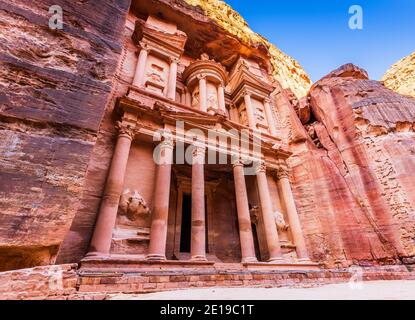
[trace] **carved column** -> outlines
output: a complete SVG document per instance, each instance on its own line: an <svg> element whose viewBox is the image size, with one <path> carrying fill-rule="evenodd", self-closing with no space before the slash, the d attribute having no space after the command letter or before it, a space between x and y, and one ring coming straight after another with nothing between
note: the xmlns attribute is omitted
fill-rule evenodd
<svg viewBox="0 0 415 320"><path fill-rule="evenodd" d="M271 135L274 136L278 135L277 134L277 132L273 115L273 113L272 109L270 105L270 99L266 98L265 100L264 98L264 107L268 123Z"/></svg>
<svg viewBox="0 0 415 320"><path fill-rule="evenodd" d="M282 197L285 204L287 210L287 214L292 235L294 243L296 247L297 256L300 260L309 261L307 250L300 222L294 200L288 176L288 169L286 165L282 164L278 169L276 174L277 182L282 193Z"/></svg>
<svg viewBox="0 0 415 320"><path fill-rule="evenodd" d="M247 117L248 121L248 125L252 130L256 130L256 125L255 114L253 108L250 94L246 91L244 94L244 99Z"/></svg>
<svg viewBox="0 0 415 320"><path fill-rule="evenodd" d="M146 259L149 260L166 260L165 252L166 248L168 221L170 188L171 174L171 169L173 158L173 154L174 144L172 139L166 139L157 146L159 154L157 172L155 183L154 198L154 203L150 233L150 240L148 252Z"/></svg>
<svg viewBox="0 0 415 320"><path fill-rule="evenodd" d="M170 63L170 68L168 82L167 98L172 99L170 100L175 100L176 94L177 71L178 63L178 59L174 58L171 58Z"/></svg>
<svg viewBox="0 0 415 320"><path fill-rule="evenodd" d="M225 93L223 84L220 84L218 88L218 102L219 108L222 112L226 114L225 96Z"/></svg>
<svg viewBox="0 0 415 320"><path fill-rule="evenodd" d="M192 210L191 233L191 259L197 261L206 261L205 220L205 202L204 179L204 170L205 148L200 146L194 146L192 157Z"/></svg>
<svg viewBox="0 0 415 320"><path fill-rule="evenodd" d="M206 76L204 75L200 75L199 77L198 75L199 83L199 96L200 110L206 112L207 112L207 89Z"/></svg>
<svg viewBox="0 0 415 320"><path fill-rule="evenodd" d="M239 228L240 239L242 258L242 262L256 262L257 260L255 253L254 243L250 215L247 192L246 187L244 174L243 165L241 161L236 161L233 165L233 169L236 199L238 220Z"/></svg>
<svg viewBox="0 0 415 320"><path fill-rule="evenodd" d="M120 197L124 183L124 179L130 148L134 133L134 128L127 126L118 123L119 133L112 160L110 167L102 200L98 216L90 246L88 255L105 254L109 254L111 245L112 235L113 229L115 225Z"/></svg>
<svg viewBox="0 0 415 320"><path fill-rule="evenodd" d="M144 76L146 63L148 55L148 48L145 44L141 44L141 49L139 54L138 61L136 66L135 73L133 81L133 86L140 87L144 86Z"/></svg>
<svg viewBox="0 0 415 320"><path fill-rule="evenodd" d="M283 261L282 256L280 244L278 234L275 223L273 215L272 203L271 201L267 178L266 173L266 168L264 164L261 164L257 170L256 178L258 187L261 208L263 219L265 235L266 240L269 253L269 261L272 262Z"/></svg>
<svg viewBox="0 0 415 320"><path fill-rule="evenodd" d="M191 106L192 102L192 100L191 95L188 89L186 87L185 92L185 103L187 106Z"/></svg>

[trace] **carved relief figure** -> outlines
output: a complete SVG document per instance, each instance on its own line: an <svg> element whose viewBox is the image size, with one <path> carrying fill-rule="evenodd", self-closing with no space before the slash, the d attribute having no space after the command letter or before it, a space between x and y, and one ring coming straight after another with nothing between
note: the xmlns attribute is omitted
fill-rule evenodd
<svg viewBox="0 0 415 320"><path fill-rule="evenodd" d="M256 224L254 225L258 224L259 220L258 211L259 211L259 207L257 206L252 206L249 211L250 211L250 213L251 223Z"/></svg>
<svg viewBox="0 0 415 320"><path fill-rule="evenodd" d="M196 87L195 88L192 93L192 99L191 106L196 109L200 108L199 107L199 88L198 86Z"/></svg>
<svg viewBox="0 0 415 320"><path fill-rule="evenodd" d="M150 69L147 73L147 76L150 81L164 85L163 74L163 68L155 64L152 64Z"/></svg>
<svg viewBox="0 0 415 320"><path fill-rule="evenodd" d="M209 83L208 82L207 93L207 109L211 108L216 109L218 109L218 99L217 90L215 86L213 84Z"/></svg>
<svg viewBox="0 0 415 320"><path fill-rule="evenodd" d="M141 217L146 217L150 214L150 210L147 205L144 199L137 191L131 192L128 189L121 195L119 207L119 211L120 215L126 216L130 221L135 221Z"/></svg>
<svg viewBox="0 0 415 320"><path fill-rule="evenodd" d="M240 106L239 111L240 123L244 125L248 125L248 119L246 110L245 105L241 105L241 108Z"/></svg>
<svg viewBox="0 0 415 320"><path fill-rule="evenodd" d="M289 226L285 221L284 217L282 213L278 211L275 211L274 214L273 213L275 223L278 230L285 231L289 228Z"/></svg>
<svg viewBox="0 0 415 320"><path fill-rule="evenodd" d="M162 95L167 86L169 66L166 61L150 55L147 62L145 76L145 84L147 88Z"/></svg>

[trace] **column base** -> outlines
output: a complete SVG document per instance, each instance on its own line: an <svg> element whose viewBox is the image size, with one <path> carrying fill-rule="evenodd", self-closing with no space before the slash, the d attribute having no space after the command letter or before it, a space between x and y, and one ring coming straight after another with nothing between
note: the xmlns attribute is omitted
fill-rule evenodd
<svg viewBox="0 0 415 320"><path fill-rule="evenodd" d="M302 259L297 259L298 262L303 263L312 263L312 260L308 258L300 258Z"/></svg>
<svg viewBox="0 0 415 320"><path fill-rule="evenodd" d="M267 262L272 263L286 263L286 260L284 258L280 257L272 257L268 259Z"/></svg>
<svg viewBox="0 0 415 320"><path fill-rule="evenodd" d="M92 252L88 252L85 256L86 257L95 257L99 256L108 255L108 252L107 254L96 251L90 251Z"/></svg>
<svg viewBox="0 0 415 320"><path fill-rule="evenodd" d="M202 255L196 255L198 256L193 256L191 257L191 261L196 261L194 262L203 261L207 261L207 260L206 256Z"/></svg>
<svg viewBox="0 0 415 320"><path fill-rule="evenodd" d="M242 258L242 261L240 262L245 263L253 263L258 262L257 258L255 257L245 257L247 258Z"/></svg>
<svg viewBox="0 0 415 320"><path fill-rule="evenodd" d="M165 255L159 254L148 254L145 258L145 260L150 261L165 261L167 260Z"/></svg>

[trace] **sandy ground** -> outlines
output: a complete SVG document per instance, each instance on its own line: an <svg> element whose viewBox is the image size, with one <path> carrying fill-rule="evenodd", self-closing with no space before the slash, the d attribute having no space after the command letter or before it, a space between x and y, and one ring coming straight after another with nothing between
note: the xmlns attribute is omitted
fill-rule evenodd
<svg viewBox="0 0 415 320"><path fill-rule="evenodd" d="M110 299L147 300L232 300L288 300L292 299L307 300L319 300L323 299L336 300L371 300L375 299L386 300L408 300L415 299L415 281L374 281L351 285L347 283L329 285L313 288L221 288L199 289L190 289L155 293L132 295L123 294L121 295L113 295Z"/></svg>

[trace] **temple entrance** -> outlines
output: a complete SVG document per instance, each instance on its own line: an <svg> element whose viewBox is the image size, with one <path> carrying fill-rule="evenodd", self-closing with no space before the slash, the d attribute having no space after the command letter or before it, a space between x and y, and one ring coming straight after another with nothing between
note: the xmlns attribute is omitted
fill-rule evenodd
<svg viewBox="0 0 415 320"><path fill-rule="evenodd" d="M180 240L180 253L190 253L191 245L191 217L192 201L191 194L187 193L184 193L182 199L181 233ZM208 223L207 214L207 198L205 195L205 220L206 226L205 231L206 249L206 253L210 252L209 251L208 244L208 228L207 221Z"/></svg>
<svg viewBox="0 0 415 320"><path fill-rule="evenodd" d="M192 203L191 194L183 194L182 211L181 231L180 244L180 252L185 253L190 253L191 235L191 207Z"/></svg>

